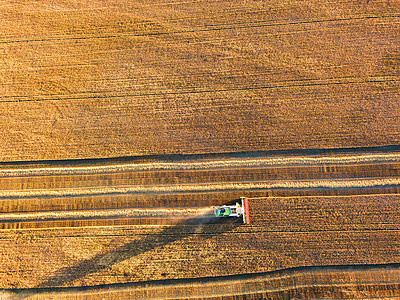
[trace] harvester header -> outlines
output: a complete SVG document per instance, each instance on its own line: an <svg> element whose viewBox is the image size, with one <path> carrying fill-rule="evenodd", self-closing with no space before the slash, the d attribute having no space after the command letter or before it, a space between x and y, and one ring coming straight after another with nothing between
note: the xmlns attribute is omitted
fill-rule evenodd
<svg viewBox="0 0 400 300"><path fill-rule="evenodd" d="M245 224L249 224L250 220L249 215L249 207L248 198L244 197L241 197L241 203L237 202L236 205L231 205L229 206L225 205L217 207L214 207L214 212L216 217L242 217L243 219L243 223Z"/></svg>

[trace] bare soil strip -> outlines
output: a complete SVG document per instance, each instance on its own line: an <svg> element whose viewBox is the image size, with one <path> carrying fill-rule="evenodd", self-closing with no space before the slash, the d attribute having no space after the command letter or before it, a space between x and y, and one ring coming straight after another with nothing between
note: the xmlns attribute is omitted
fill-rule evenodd
<svg viewBox="0 0 400 300"><path fill-rule="evenodd" d="M139 283L132 283L75 288L27 289L15 290L11 289L3 290L0 295L6 300L11 299L71 299L97 299L101 297L116 299L134 298L139 299L162 299L166 298L181 299L191 298L198 299L239 299L244 296L248 299L260 299L261 297L271 299L312 298L322 298L327 297L361 299L392 297L400 297L399 265L393 264L386 265L367 265L312 267L303 267L264 273L248 274L220 277L213 277L159 281Z"/></svg>

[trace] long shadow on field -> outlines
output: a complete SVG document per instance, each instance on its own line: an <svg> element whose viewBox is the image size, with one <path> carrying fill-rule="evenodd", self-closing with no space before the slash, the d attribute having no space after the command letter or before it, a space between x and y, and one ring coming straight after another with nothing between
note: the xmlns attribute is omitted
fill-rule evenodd
<svg viewBox="0 0 400 300"><path fill-rule="evenodd" d="M150 234L139 240L136 239L106 253L100 254L92 258L85 260L74 266L60 269L56 274L44 282L37 286L37 288L55 287L63 285L67 283L84 277L90 274L97 272L131 258L155 249L185 238L189 236L200 232L205 233L210 237L229 231L243 224L241 218L228 218L226 219L216 218L211 214L203 216L198 216L185 219L175 225L166 227L163 231L154 234ZM214 224L218 226L209 226L208 230L203 232L203 225Z"/></svg>
<svg viewBox="0 0 400 300"><path fill-rule="evenodd" d="M361 153L375 153L400 152L400 145L393 144L393 145L362 147L325 148L292 149L278 150L226 152L216 153L192 154L169 154L133 156L98 158L77 159L55 160L14 161L0 161L0 166L8 167L15 166L25 167L34 166L51 167L93 165L128 163L159 162L176 162L197 160L206 159L227 159L250 158L256 158L276 156L288 156L299 155L303 156L316 155L354 154Z"/></svg>

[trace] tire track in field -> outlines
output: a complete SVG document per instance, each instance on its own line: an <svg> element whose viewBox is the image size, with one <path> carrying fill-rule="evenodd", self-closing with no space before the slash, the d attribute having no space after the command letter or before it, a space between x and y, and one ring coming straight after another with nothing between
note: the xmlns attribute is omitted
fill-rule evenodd
<svg viewBox="0 0 400 300"><path fill-rule="evenodd" d="M143 194L170 194L193 193L227 192L236 191L252 191L263 190L286 189L335 189L364 188L391 187L400 185L400 177L394 177L396 178L368 179L361 178L357 179L313 180L287 181L243 182L234 182L198 184L162 185L154 186L114 186L86 188L43 189L21 190L0 190L0 199L42 198L95 196L108 195Z"/></svg>
<svg viewBox="0 0 400 300"><path fill-rule="evenodd" d="M156 36L180 34L191 33L195 33L226 30L254 28L287 26L293 25L312 24L321 23L340 22L358 20L376 19L393 18L400 17L400 15L389 15L379 16L367 15L365 16L347 18L342 18L319 20L307 20L291 22L259 24L258 23L249 25L245 23L247 25L242 25L242 23L236 23L228 24L228 26L214 25L210 25L205 28L199 29L181 30L168 32L168 31L157 32L137 33L110 34L98 36L75 36L53 37L49 37L38 39L5 40L0 40L0 44L24 43L56 41L79 40L102 39L116 38L125 37ZM220 27L208 28L212 26L222 26Z"/></svg>
<svg viewBox="0 0 400 300"><path fill-rule="evenodd" d="M0 100L0 103L30 102L55 101L62 101L96 99L119 98L142 97L158 96L179 95L226 92L239 91L264 90L269 89L291 88L298 87L328 86L333 85L363 84L374 83L380 83L399 82L400 78L395 75L384 76L380 76L363 78L359 80L347 81L338 81L330 80L332 81L321 80L322 82L316 82L316 80L307 80L309 83L302 83L307 81L305 80L301 80L296 84L282 84L262 86L243 87L219 89L209 89L189 90L172 92L172 91L157 92L151 93L126 94L122 95L96 95L76 97L54 98L41 98L20 100L22 99L14 100ZM390 79L391 76L395 79Z"/></svg>
<svg viewBox="0 0 400 300"><path fill-rule="evenodd" d="M90 92L84 92L64 94L25 95L17 96L13 95L3 96L0 97L0 103L29 102L52 101L80 100L91 99L119 98L132 97L160 96L169 95L178 95L204 93L256 90L270 89L315 86L343 85L348 84L380 83L391 82L396 82L400 81L399 75L385 75L383 76L377 76L359 77L349 76L324 79L310 79L292 80L280 81L273 85L259 86L254 86L232 87L221 89L203 89L181 90L174 92L167 90L162 91L132 94L120 94L118 95L106 93L112 93L112 91ZM11 98L33 98L31 99L3 100ZM67 97L70 95L76 95L72 97ZM41 98L45 96L49 98ZM90 94L86 96L82 95ZM258 74L253 75L257 76Z"/></svg>
<svg viewBox="0 0 400 300"><path fill-rule="evenodd" d="M392 163L400 162L400 152L394 152L392 153L377 153L369 154L339 155L335 156L331 155L299 156L279 157L267 157L234 159L201 159L198 161L191 160L182 162L161 162L133 163L98 166L68 167L46 167L40 168L4 169L0 168L0 176L5 177L38 176L63 175L88 174L97 174L136 171L155 171L159 170L178 171L202 170L232 169L274 167L298 166L346 165L355 164Z"/></svg>

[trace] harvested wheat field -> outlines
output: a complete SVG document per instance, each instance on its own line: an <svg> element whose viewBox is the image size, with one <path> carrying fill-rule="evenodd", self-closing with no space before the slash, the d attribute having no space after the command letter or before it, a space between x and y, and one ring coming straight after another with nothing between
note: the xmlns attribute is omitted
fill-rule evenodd
<svg viewBox="0 0 400 300"><path fill-rule="evenodd" d="M90 160L75 162L63 161L3 163L0 172L0 202L3 212L0 216L1 240L0 284L5 299L94 298L101 296L112 298L184 298L191 295L201 298L230 298L238 296L256 299L263 298L319 297L326 295L337 297L391 296L400 294L400 269L396 263L400 257L399 230L400 152L382 150L361 153L335 150L336 154L239 157L244 154L226 154L222 157L182 155L179 160L134 159L121 161L103 159L95 164ZM242 195L249 197L250 224L243 225L240 218L219 219L214 216L213 206L235 202Z"/></svg>
<svg viewBox="0 0 400 300"><path fill-rule="evenodd" d="M100 0L44 1L0 1L0 299L118 299L169 298L247 299L338 298L360 299L400 297L400 125L400 2L395 0L323 1L262 1L198 0L194 1L126 0L108 1ZM213 206L234 205L241 197L248 197L250 222L244 225L240 217L216 218Z"/></svg>
<svg viewBox="0 0 400 300"><path fill-rule="evenodd" d="M360 296L364 299L373 298L391 299L399 297L399 283L390 283L390 281L398 282L398 264L390 265L342 266L308 267L295 268L282 271L217 277L196 279L159 281L150 282L122 284L84 288L49 289L23 290L13 293L3 293L3 297L12 297L16 299L84 299L123 299L132 298L136 299L193 298L222 299L295 299L308 298L347 298L354 299Z"/></svg>
<svg viewBox="0 0 400 300"><path fill-rule="evenodd" d="M400 1L371 1L236 1L142 1L120 0L111 2L98 0L45 1L4 1L0 7L0 51L2 58L0 65L0 129L0 157L2 161L101 157L181 153L210 153L283 149L377 146L399 144L399 61Z"/></svg>

